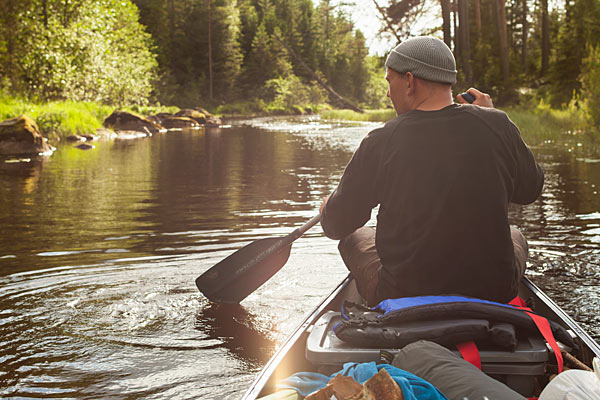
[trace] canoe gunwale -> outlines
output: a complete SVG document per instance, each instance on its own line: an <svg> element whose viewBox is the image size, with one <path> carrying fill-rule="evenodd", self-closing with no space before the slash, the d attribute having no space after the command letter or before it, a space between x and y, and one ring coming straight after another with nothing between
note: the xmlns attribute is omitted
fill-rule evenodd
<svg viewBox="0 0 600 400"><path fill-rule="evenodd" d="M544 292L534 284L531 280L524 276L523 281L524 286L546 307L554 314L558 322L562 323L566 328L571 330L587 349L589 349L590 354L586 355L584 349L580 349L582 354L583 362L589 364L594 356L600 358L600 345L574 320L560 307Z"/></svg>
<svg viewBox="0 0 600 400"><path fill-rule="evenodd" d="M300 338L307 330L309 326L313 325L326 310L336 298L340 292L344 290L352 280L350 273L311 313L307 315L301 323L300 322L293 332L271 358L263 368L248 390L243 397L243 399L256 399L267 383L281 362Z"/></svg>

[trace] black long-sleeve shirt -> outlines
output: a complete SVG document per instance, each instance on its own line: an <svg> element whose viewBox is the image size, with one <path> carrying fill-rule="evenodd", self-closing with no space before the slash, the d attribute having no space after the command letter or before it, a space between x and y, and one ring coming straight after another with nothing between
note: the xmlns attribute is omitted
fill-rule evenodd
<svg viewBox="0 0 600 400"><path fill-rule="evenodd" d="M508 203L527 204L536 200L543 187L543 173L516 127L504 112L490 108L455 104L437 111L414 110L403 114L368 134L363 140L347 166L339 184L324 208L321 223L326 236L340 240L370 220L371 210L379 204L376 234L376 247L382 263L378 288L379 298L436 294L459 294L498 301L508 301L516 295L518 284L508 217Z"/></svg>

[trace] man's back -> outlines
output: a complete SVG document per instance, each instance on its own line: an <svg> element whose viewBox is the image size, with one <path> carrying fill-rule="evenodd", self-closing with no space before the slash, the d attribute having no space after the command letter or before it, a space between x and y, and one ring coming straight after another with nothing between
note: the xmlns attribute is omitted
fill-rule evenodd
<svg viewBox="0 0 600 400"><path fill-rule="evenodd" d="M452 105L437 111L410 111L387 123L385 127L370 133L353 157L338 188L328 202L323 225L328 236L343 237L364 224L373 205L380 204L377 227L376 247L383 266L379 275L378 298L434 294L456 293L505 302L516 294L517 280L507 209L509 201L525 204L536 200L542 188L543 175L529 150L522 141L517 129L501 111L471 106Z"/></svg>

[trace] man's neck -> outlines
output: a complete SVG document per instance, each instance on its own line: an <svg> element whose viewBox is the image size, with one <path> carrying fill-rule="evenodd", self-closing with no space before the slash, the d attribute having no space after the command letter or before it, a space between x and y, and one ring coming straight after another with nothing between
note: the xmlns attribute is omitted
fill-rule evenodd
<svg viewBox="0 0 600 400"><path fill-rule="evenodd" d="M414 105L413 109L417 110L428 111L434 111L442 109L452 104L453 104L453 100L451 91L439 91L432 93L424 93L420 98L416 99Z"/></svg>
<svg viewBox="0 0 600 400"><path fill-rule="evenodd" d="M412 109L426 111L434 111L442 109L452 104L453 104L452 90L450 85L431 82L415 78L415 88L413 105Z"/></svg>

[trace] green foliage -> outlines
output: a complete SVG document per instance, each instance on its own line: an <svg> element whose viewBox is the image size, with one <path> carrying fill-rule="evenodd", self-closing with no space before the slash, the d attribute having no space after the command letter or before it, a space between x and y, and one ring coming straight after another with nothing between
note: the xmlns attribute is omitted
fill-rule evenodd
<svg viewBox="0 0 600 400"><path fill-rule="evenodd" d="M267 104L266 110L272 112L284 112L297 110L302 111L305 109L315 110L320 104L325 103L326 95L322 89L316 84L305 84L295 75L291 74L286 77L281 77L269 80L266 84L266 89L273 100Z"/></svg>
<svg viewBox="0 0 600 400"><path fill-rule="evenodd" d="M224 104L217 107L216 112L221 115L238 115L249 116L262 114L266 113L266 107L264 101L259 99L254 98L254 99L230 102Z"/></svg>
<svg viewBox="0 0 600 400"><path fill-rule="evenodd" d="M26 114L35 120L43 134L47 137L62 137L73 134L95 133L96 129L101 128L104 120L114 109L109 106L92 102L59 101L41 102L32 102L19 98L10 96L4 93L0 93L0 120L12 118L22 114Z"/></svg>
<svg viewBox="0 0 600 400"><path fill-rule="evenodd" d="M221 0L215 4L214 16L213 23L215 40L218 45L213 53L214 61L213 70L215 81L214 89L220 93L221 98L228 99L232 99L239 95L238 86L238 81L242 71L243 56L241 52L239 41L240 29L239 10L237 9L235 0Z"/></svg>
<svg viewBox="0 0 600 400"><path fill-rule="evenodd" d="M367 107L374 108L380 108L389 105L390 101L387 97L387 90L388 86L385 78L385 59L379 57L369 56L365 58L365 66L367 70L365 76L367 78L362 99L362 103Z"/></svg>
<svg viewBox="0 0 600 400"><path fill-rule="evenodd" d="M573 134L577 132L582 132L585 127L585 115L573 102L569 106L562 109L554 109L546 102L540 99L539 103L532 108L522 107L510 107L505 110L510 117L519 128L521 132L530 144L537 144L549 139L556 139L567 134Z"/></svg>
<svg viewBox="0 0 600 400"><path fill-rule="evenodd" d="M367 110L363 113L359 113L351 110L329 110L321 112L321 117L326 120L358 121L381 122L389 121L397 116L396 111L392 109L378 109L376 110Z"/></svg>
<svg viewBox="0 0 600 400"><path fill-rule="evenodd" d="M596 0L581 0L568 5L560 28L556 42L555 57L552 63L549 75L550 80L549 101L555 107L563 106L571 101L574 91L576 96L580 89L580 77L583 60L586 56L586 45L595 46L600 42L600 3Z"/></svg>
<svg viewBox="0 0 600 400"><path fill-rule="evenodd" d="M3 27L11 42L0 54L0 64L11 76L11 89L40 100L59 99L69 99L79 101L93 101L117 104L146 102L152 88L156 61L150 50L150 37L139 23L137 8L128 0L105 0L94 2L80 2L76 5L56 0L36 1L23 2L18 10L12 10L12 29Z"/></svg>
<svg viewBox="0 0 600 400"><path fill-rule="evenodd" d="M141 22L147 26L155 41L161 79L156 87L156 99L162 103L186 107L200 105L214 105L230 102L245 104L238 99L262 99L266 107L274 110L289 109L288 98L284 100L284 86L276 80L292 82L291 73L301 80L299 85L309 85L314 78L303 63L318 74L339 93L357 102L378 102L378 96L373 94L365 95L371 78L366 61L367 51L363 35L356 31L348 16L341 14L339 6L333 6L324 1L316 8L311 0L184 0L163 2L156 0L134 0L140 10ZM212 77L213 97L210 99L209 28L212 53ZM275 39L275 35L283 40L295 55L288 51ZM303 89L298 98L306 97ZM281 92L275 100L277 89Z"/></svg>
<svg viewBox="0 0 600 400"><path fill-rule="evenodd" d="M600 45L595 47L589 46L587 56L583 61L582 73L579 80L581 85L581 98L584 111L589 122L597 128L600 127Z"/></svg>
<svg viewBox="0 0 600 400"><path fill-rule="evenodd" d="M169 113L174 114L180 111L180 108L176 106L166 106L158 104L152 105L134 105L122 107L121 109L127 111L134 113L139 114L146 116L152 115L160 113Z"/></svg>
<svg viewBox="0 0 600 400"><path fill-rule="evenodd" d="M246 79L249 80L248 85L255 88L263 86L266 81L274 76L275 72L275 57L271 50L271 39L267 32L264 24L260 24L256 32L251 46L251 50L247 57L246 66Z"/></svg>

